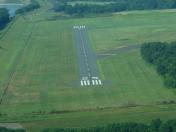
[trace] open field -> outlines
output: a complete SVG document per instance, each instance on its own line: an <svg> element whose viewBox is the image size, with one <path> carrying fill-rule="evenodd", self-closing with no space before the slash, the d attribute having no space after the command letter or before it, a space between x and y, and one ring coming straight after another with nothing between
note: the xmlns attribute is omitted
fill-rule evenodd
<svg viewBox="0 0 176 132"><path fill-rule="evenodd" d="M176 90L166 88L163 84L162 78L156 73L154 68L144 62L140 55L139 46L115 55L111 55L112 51L124 47L132 46L151 41L176 41L176 10L155 11L129 12L117 14L107 17L88 18L60 20L50 20L46 19L45 12L42 10L46 7L23 17L20 15L0 41L0 46L3 47L0 51L0 95L1 99L0 112L8 115L0 117L0 121L16 121L21 122L29 120L38 120L45 119L45 122L38 121L40 127L48 121L58 127L56 123L61 123L63 127L80 127L98 125L102 125L106 123L124 121L140 121L147 122L153 118L159 117L164 120L174 118L176 114L176 106L171 104L163 105L157 105L165 102L176 101ZM101 86L79 87L75 84L79 81L78 67L78 63L75 44L73 26L77 25L86 25L93 49L95 53L100 54L104 52L110 54L106 57L100 57L97 62L100 71L101 77L105 84ZM23 124L28 127L38 127L32 122ZM87 119L89 123L82 123ZM135 108L128 108L136 106ZM75 125L73 122L76 120Z"/></svg>

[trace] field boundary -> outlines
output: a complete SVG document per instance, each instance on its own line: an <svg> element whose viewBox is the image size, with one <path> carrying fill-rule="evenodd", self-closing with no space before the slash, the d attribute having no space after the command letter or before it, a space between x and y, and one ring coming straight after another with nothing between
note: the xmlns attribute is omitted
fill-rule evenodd
<svg viewBox="0 0 176 132"><path fill-rule="evenodd" d="M63 111L52 113L40 113L35 112L31 113L26 113L24 114L29 116L22 117L24 116L20 116L23 118L19 119L14 119L16 118L5 120L0 120L0 123L24 123L36 121L45 121L55 119L59 119L61 115L62 116L69 114L75 113L92 112L92 113L95 112L112 111L117 110L116 114L119 113L117 114L123 113L124 115L126 113L131 114L135 114L140 113L138 114L147 113L165 112L175 111L173 111L173 106L175 110L176 108L176 104L157 104L153 105L140 105L136 106L122 107L107 107L101 108L101 107L93 109L87 109L67 111ZM142 110L140 111L134 112L135 110L136 109ZM123 112L123 110L128 110L124 112L124 113ZM148 109L149 107L154 109ZM29 118L32 117L35 116L35 118ZM37 117L41 117L42 115L42 119ZM172 109L168 109L171 107L172 107ZM25 118L27 117L28 119Z"/></svg>
<svg viewBox="0 0 176 132"><path fill-rule="evenodd" d="M143 113L160 112L166 112L173 111L173 109L176 110L176 103L170 103L166 104L162 103L155 103L157 104L149 105L131 105L117 106L101 107L91 108L83 109L67 110L63 110L59 111L55 110L54 112L54 110L50 112L40 111L34 111L31 113L24 113L24 119L22 115L21 117L22 117L21 119L13 118L12 119L8 118L9 119L4 118L0 119L0 123L20 123L25 122L23 123L30 121L40 121L41 119L39 118L37 118L42 116L42 120L56 119L60 117L59 116L65 115L73 113L86 112L99 112L115 110L119 111L119 110L128 110L124 112L128 112L132 114L130 111L134 109L143 109L143 111L141 112L135 112L138 113ZM29 118L32 117L35 116L35 118ZM168 109L171 107L172 107L172 109ZM150 110L149 108L154 108ZM27 117L28 119L25 118ZM146 108L148 109L145 109Z"/></svg>
<svg viewBox="0 0 176 132"><path fill-rule="evenodd" d="M28 45L29 45L30 41L34 28L36 24L32 24L32 28L31 31L28 36L24 46L23 47L16 56L14 60L14 63L12 64L13 66L12 70L10 71L9 76L7 80L4 85L5 85L4 88L4 89L0 98L0 105L2 105L3 101L4 98L7 93L7 92L9 88L9 86L13 78L16 71L16 69L18 65L19 64L24 52Z"/></svg>

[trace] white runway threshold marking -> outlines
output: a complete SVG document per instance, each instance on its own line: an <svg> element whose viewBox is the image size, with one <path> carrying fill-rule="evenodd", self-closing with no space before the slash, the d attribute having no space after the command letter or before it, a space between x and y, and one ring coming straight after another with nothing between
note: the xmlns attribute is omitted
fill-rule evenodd
<svg viewBox="0 0 176 132"><path fill-rule="evenodd" d="M87 84L85 80L84 83L85 87Z"/></svg>
<svg viewBox="0 0 176 132"><path fill-rule="evenodd" d="M92 81L92 85L95 85L95 83L93 79Z"/></svg>
<svg viewBox="0 0 176 132"><path fill-rule="evenodd" d="M101 80L98 80L100 85L102 84Z"/></svg>
<svg viewBox="0 0 176 132"><path fill-rule="evenodd" d="M73 26L73 29L83 29L87 27L84 25L82 26Z"/></svg>
<svg viewBox="0 0 176 132"><path fill-rule="evenodd" d="M88 81L87 79L87 84L90 85L89 79Z"/></svg>
<svg viewBox="0 0 176 132"><path fill-rule="evenodd" d="M96 80L95 79L95 84L98 85L98 81Z"/></svg>
<svg viewBox="0 0 176 132"><path fill-rule="evenodd" d="M100 79L99 80L97 76L96 78L94 77L93 76L91 80L88 79L88 77L83 77L81 81L80 80L80 85L83 86L89 86L94 85L92 86L98 85L102 85L102 81Z"/></svg>
<svg viewBox="0 0 176 132"><path fill-rule="evenodd" d="M82 87L84 85L82 79L80 82Z"/></svg>

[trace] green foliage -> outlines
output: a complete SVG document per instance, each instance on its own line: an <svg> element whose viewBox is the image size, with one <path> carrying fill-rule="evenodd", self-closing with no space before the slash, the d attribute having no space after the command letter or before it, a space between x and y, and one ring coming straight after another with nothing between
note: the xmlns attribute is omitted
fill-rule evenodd
<svg viewBox="0 0 176 132"><path fill-rule="evenodd" d="M126 123L116 124L112 124L105 126L101 127L87 128L69 128L65 129L61 128L49 129L44 129L43 132L175 132L176 130L176 120L169 120L165 123L162 123L160 119L155 119L157 120L153 120L150 125L148 125L140 123Z"/></svg>
<svg viewBox="0 0 176 132"><path fill-rule="evenodd" d="M152 120L151 122L150 129L154 132L159 132L160 128L162 125L162 121L159 119L155 119L157 120Z"/></svg>
<svg viewBox="0 0 176 132"><path fill-rule="evenodd" d="M100 13L115 12L133 10L137 10L154 9L165 9L176 8L176 4L175 0L168 0L170 1L162 0L113 0L114 2L114 3L102 5L92 4L78 4L78 3L74 5L69 5L68 2L70 0L66 0L60 1L56 0L55 4L54 5L54 10L57 11L62 11L69 14L79 14L96 13ZM105 0L97 0L103 2L107 0Z"/></svg>
<svg viewBox="0 0 176 132"><path fill-rule="evenodd" d="M0 127L0 132L25 132L25 130L23 129L9 129L4 127Z"/></svg>
<svg viewBox="0 0 176 132"><path fill-rule="evenodd" d="M96 13L101 13L112 12L116 12L126 10L126 5L124 3L120 3L118 4L109 4L105 5L87 4L77 4L73 6L72 5L62 4L55 5L54 10L57 11L63 11L69 14L81 14Z"/></svg>
<svg viewBox="0 0 176 132"><path fill-rule="evenodd" d="M176 130L176 120L170 120L168 121L161 126L160 131L161 132L175 132Z"/></svg>
<svg viewBox="0 0 176 132"><path fill-rule="evenodd" d="M148 62L155 65L158 73L164 76L166 86L176 88L176 42L174 42L169 44L167 43L155 42L153 43L147 43L142 45L141 50L142 57Z"/></svg>
<svg viewBox="0 0 176 132"><path fill-rule="evenodd" d="M0 8L0 29L2 29L9 21L10 20L8 10L4 8Z"/></svg>
<svg viewBox="0 0 176 132"><path fill-rule="evenodd" d="M38 8L40 8L40 4L35 0L31 0L31 3L28 5L17 10L16 11L17 14L19 14L27 12L34 10Z"/></svg>

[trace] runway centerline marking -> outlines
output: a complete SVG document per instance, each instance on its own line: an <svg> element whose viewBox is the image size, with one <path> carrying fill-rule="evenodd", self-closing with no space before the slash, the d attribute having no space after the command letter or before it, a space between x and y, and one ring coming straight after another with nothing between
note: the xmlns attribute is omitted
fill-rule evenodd
<svg viewBox="0 0 176 132"><path fill-rule="evenodd" d="M82 35L81 30L79 30L79 36L80 34L82 48L84 53L86 65L87 67L87 71L89 71L90 70L88 62L88 60L86 52L84 43Z"/></svg>
<svg viewBox="0 0 176 132"><path fill-rule="evenodd" d="M80 76L80 86L100 85L102 85L102 82L99 77L99 72L96 60L96 56L93 51L91 46L90 43L87 33L86 29L88 29L84 26L73 26L74 32L75 30L76 39L76 43L78 59L79 64Z"/></svg>

